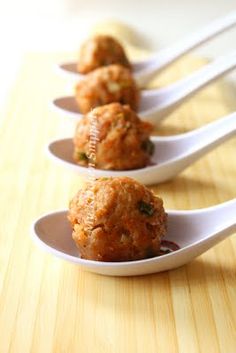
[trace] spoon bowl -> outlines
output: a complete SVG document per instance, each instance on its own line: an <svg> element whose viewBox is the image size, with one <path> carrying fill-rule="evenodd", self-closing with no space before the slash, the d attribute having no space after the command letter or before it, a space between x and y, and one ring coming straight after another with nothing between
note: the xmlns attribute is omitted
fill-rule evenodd
<svg viewBox="0 0 236 353"><path fill-rule="evenodd" d="M67 217L67 210L50 213L38 219L33 225L32 237L35 242L46 251L63 259L74 263L91 272L111 276L132 276L148 274L174 269L187 263L230 235L236 231L236 199L235 199L222 204L208 208L191 211L167 211L168 215L168 229L165 239L177 243L180 247L180 249L169 254L137 261L123 262L103 262L81 259L77 248L72 239L72 230Z"/></svg>
<svg viewBox="0 0 236 353"><path fill-rule="evenodd" d="M168 180L174 177L198 159L211 150L235 135L236 129L236 112L229 115L216 121L193 131L175 136L163 137L152 137L151 139L155 146L155 151L152 157L152 163L144 168L121 171L93 169L92 172L95 177L119 176L128 176L138 181L147 185L158 183ZM72 170L78 172L80 175L87 176L91 175L91 169L77 164L73 159L73 140L70 138L53 141L49 144L47 150L50 157L55 161Z"/></svg>

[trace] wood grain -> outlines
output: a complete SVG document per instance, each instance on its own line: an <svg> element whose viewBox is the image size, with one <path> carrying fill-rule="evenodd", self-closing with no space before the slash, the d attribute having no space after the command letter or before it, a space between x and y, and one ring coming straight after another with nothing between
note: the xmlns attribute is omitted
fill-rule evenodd
<svg viewBox="0 0 236 353"><path fill-rule="evenodd" d="M110 278L84 272L75 265L65 262L44 253L33 244L30 238L30 227L34 219L46 212L67 207L68 201L84 181L71 172L53 164L45 155L45 147L51 139L73 135L74 125L48 108L51 98L72 92L71 80L57 76L54 69L55 63L73 56L65 53L51 54L31 53L25 57L14 87L10 95L0 127L0 184L1 188L0 221L0 353L92 353L141 353L145 352L152 353L235 353L236 342L236 237L232 236L189 264L174 271L135 278ZM210 206L236 197L236 162L235 154L236 142L235 137L200 160L172 181L151 188L164 199L166 208L191 209ZM214 120L236 109L235 88L228 83L220 82L206 89L176 112L158 129L158 133L164 135L185 132ZM162 86L183 76L204 64L202 59L186 58L158 77L152 85Z"/></svg>

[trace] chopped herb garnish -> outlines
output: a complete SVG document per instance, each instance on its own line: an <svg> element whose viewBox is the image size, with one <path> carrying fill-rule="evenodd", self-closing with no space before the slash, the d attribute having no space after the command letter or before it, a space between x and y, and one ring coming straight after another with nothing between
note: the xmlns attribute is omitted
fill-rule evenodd
<svg viewBox="0 0 236 353"><path fill-rule="evenodd" d="M120 86L123 88L127 88L131 86L131 82L129 81L122 81L121 83L120 81Z"/></svg>
<svg viewBox="0 0 236 353"><path fill-rule="evenodd" d="M78 156L79 160L88 161L89 158L87 156L85 152L78 152Z"/></svg>
<svg viewBox="0 0 236 353"><path fill-rule="evenodd" d="M119 119L125 119L125 114L123 113L119 113L115 116Z"/></svg>
<svg viewBox="0 0 236 353"><path fill-rule="evenodd" d="M116 45L115 45L112 43L111 43L107 46L108 52L108 53L112 54L116 54Z"/></svg>
<svg viewBox="0 0 236 353"><path fill-rule="evenodd" d="M107 88L110 93L115 93L119 91L121 87L119 83L115 82L108 82L107 84Z"/></svg>
<svg viewBox="0 0 236 353"><path fill-rule="evenodd" d="M154 213L154 209L152 205L147 203L143 201L141 201L138 203L138 207L140 212L145 214L149 216L152 216Z"/></svg>
<svg viewBox="0 0 236 353"><path fill-rule="evenodd" d="M148 139L144 141L143 140L141 147L144 151L146 151L149 155L153 155L155 147L154 143L150 140Z"/></svg>

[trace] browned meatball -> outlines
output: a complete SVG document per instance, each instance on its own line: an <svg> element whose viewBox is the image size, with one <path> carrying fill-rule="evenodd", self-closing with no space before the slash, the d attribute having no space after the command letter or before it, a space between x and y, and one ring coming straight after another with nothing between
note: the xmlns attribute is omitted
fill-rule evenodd
<svg viewBox="0 0 236 353"><path fill-rule="evenodd" d="M132 111L128 105L123 106L119 103L113 103L95 109L80 120L77 126L74 139L74 158L78 164L87 166L89 162L89 154L91 150L91 136L92 122L94 118L98 134L98 138L95 142L96 146L96 155L95 166L100 169L117 170L125 170L145 167L150 161L151 156L154 151L154 145L149 138L153 127L150 123L141 121L134 111Z"/></svg>
<svg viewBox="0 0 236 353"><path fill-rule="evenodd" d="M81 47L79 55L79 60L77 68L80 73L85 74L96 69L100 67L109 65L114 64L119 64L126 67L130 69L131 67L127 57L123 48L119 42L111 36L105 35L97 35L87 40Z"/></svg>
<svg viewBox="0 0 236 353"><path fill-rule="evenodd" d="M114 102L119 102L122 104L129 104L133 110L137 110L139 102L139 91L133 78L129 70L119 65L111 65L109 66L97 69L89 74L77 84L75 94L77 103L81 112L86 113L95 107L100 106Z"/></svg>
<svg viewBox="0 0 236 353"><path fill-rule="evenodd" d="M134 180L127 177L113 178L99 178L91 185L89 182L84 188L80 190L70 203L68 218L71 223L73 228L73 232L72 236L78 248L82 258L103 261L123 261L136 260L155 256L159 254L161 239L165 236L167 227L167 216L164 210L162 199L156 196L146 187Z"/></svg>

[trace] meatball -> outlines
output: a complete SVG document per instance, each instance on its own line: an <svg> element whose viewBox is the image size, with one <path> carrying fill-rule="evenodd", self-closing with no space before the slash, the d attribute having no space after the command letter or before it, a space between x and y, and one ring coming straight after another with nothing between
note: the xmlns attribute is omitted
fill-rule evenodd
<svg viewBox="0 0 236 353"><path fill-rule="evenodd" d="M167 215L163 207L163 203L162 199L154 195L147 187L128 177L109 178L100 178L91 183L87 183L70 202L69 209L68 218L72 225L73 229L72 236L78 248L82 258L101 261L124 261L137 260L155 256L159 254L161 240L165 236L167 227Z"/></svg>
<svg viewBox="0 0 236 353"><path fill-rule="evenodd" d="M119 42L111 36L105 35L98 35L91 38L86 41L81 47L79 55L79 60L77 68L80 73L85 74L96 69L100 67L109 65L114 64L119 64L126 67L130 69L131 67L127 57L123 48Z"/></svg>
<svg viewBox="0 0 236 353"><path fill-rule="evenodd" d="M153 127L150 123L141 121L134 111L133 112L127 104L123 106L119 103L111 103L111 104L96 108L81 119L78 123L74 138L74 158L77 163L84 166L88 166L91 147L91 131L94 120L96 126L97 134L95 143L96 151L95 167L100 169L113 170L126 170L145 167L150 161L151 156L154 151L154 145L149 138Z"/></svg>
<svg viewBox="0 0 236 353"><path fill-rule="evenodd" d="M82 113L86 113L95 107L115 102L119 102L122 104L129 104L132 109L137 110L140 98L139 91L133 78L129 70L119 65L111 65L109 66L97 69L89 74L77 84L75 92L75 97L80 110Z"/></svg>

